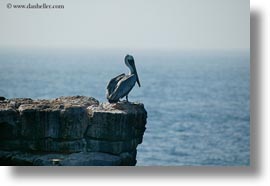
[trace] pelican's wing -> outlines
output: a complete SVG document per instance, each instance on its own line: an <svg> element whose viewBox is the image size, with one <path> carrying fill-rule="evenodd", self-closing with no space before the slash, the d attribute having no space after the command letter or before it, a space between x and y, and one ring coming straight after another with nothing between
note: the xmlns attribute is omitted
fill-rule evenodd
<svg viewBox="0 0 270 186"><path fill-rule="evenodd" d="M122 74L121 74L117 76L110 80L107 86L106 97L109 98L109 97L115 89L117 84L125 75L124 73Z"/></svg>
<svg viewBox="0 0 270 186"><path fill-rule="evenodd" d="M116 100L114 101L118 100L123 97L127 95L128 95L128 94L134 86L136 82L136 77L133 73L132 75L127 75L122 78L117 84L115 89L111 95L109 97L110 100Z"/></svg>

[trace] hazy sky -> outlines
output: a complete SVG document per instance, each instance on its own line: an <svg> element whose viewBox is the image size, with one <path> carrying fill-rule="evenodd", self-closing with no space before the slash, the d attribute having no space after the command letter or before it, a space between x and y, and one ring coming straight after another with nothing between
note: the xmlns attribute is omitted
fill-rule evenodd
<svg viewBox="0 0 270 186"><path fill-rule="evenodd" d="M249 0L76 0L58 0L54 1L50 0L0 0L0 47L32 47L89 48L119 48L148 49L213 50L220 50L249 49L250 35L250 16ZM37 2L51 4L62 4L66 7L63 9L7 9L7 3L16 4L36 4Z"/></svg>

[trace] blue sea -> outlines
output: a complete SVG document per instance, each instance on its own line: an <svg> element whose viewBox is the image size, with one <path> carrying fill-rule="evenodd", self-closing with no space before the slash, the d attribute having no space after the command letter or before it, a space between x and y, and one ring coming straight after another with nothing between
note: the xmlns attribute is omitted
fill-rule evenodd
<svg viewBox="0 0 270 186"><path fill-rule="evenodd" d="M187 165L198 166L202 165L213 166L248 166L250 162L250 64L249 52L232 52L168 51L141 51L131 52L134 57L141 84L141 89L136 84L129 96L129 102L143 102L148 113L147 125L142 144L138 145L137 160L137 166L176 166ZM46 50L31 49L27 50L0 50L0 95L7 98L22 97L28 97L36 99L53 98L63 96L78 95L93 96L101 102L106 102L105 95L106 85L111 78L122 73L128 73L128 69L125 65L123 59L128 51L92 50Z"/></svg>

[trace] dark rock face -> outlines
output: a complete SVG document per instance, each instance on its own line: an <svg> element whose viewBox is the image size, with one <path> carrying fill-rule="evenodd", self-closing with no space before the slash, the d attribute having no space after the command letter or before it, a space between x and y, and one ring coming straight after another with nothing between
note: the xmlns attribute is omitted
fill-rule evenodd
<svg viewBox="0 0 270 186"><path fill-rule="evenodd" d="M145 129L147 114L144 108L143 104L131 103L116 103L112 104L106 103L101 104L94 98L82 96L75 96L71 97L62 97L51 100L34 100L26 98L7 99L0 101L0 165L79 165L97 165L136 165L136 151L137 145L141 143Z"/></svg>

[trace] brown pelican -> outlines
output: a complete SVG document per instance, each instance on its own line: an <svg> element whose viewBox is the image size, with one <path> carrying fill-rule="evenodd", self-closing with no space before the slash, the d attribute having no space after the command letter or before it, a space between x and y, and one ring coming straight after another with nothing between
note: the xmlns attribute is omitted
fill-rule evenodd
<svg viewBox="0 0 270 186"><path fill-rule="evenodd" d="M133 56L129 55L126 55L124 60L126 65L127 65L130 70L129 74L128 75L124 74L124 73L117 76L110 80L110 81L107 86L106 96L109 102L111 103L115 103L117 102L122 98L126 96L126 100L128 103L128 95L131 90L135 85L136 81L137 82L139 87L140 87L140 83L135 64Z"/></svg>

